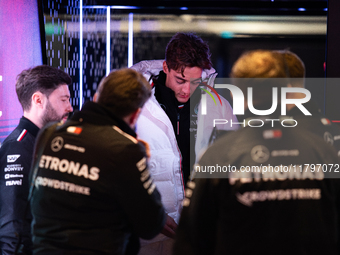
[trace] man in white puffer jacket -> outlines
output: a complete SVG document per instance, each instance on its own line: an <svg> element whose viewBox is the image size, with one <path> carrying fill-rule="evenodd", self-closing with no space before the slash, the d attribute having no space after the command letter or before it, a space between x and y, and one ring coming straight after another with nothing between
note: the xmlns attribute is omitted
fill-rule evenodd
<svg viewBox="0 0 340 255"><path fill-rule="evenodd" d="M166 48L165 60L157 60L143 61L131 67L141 73L153 84L152 95L143 108L136 126L136 131L139 137L149 143L151 155L149 165L152 176L162 197L162 202L168 215L168 219L164 231L151 241L141 241L141 249L139 255L171 255L173 241L182 206L185 184L189 177L192 168L192 164L208 146L210 136L213 130L213 119L228 119L237 122L228 101L221 97L221 105L216 105L211 97L206 97L208 114L202 116L200 103L201 95L201 90L196 88L208 79L208 85L213 86L213 81L217 74L211 64L209 47L200 37L191 33L177 33L171 39ZM229 130L234 129L227 125L219 125L219 129ZM190 143L195 142L195 153Z"/></svg>

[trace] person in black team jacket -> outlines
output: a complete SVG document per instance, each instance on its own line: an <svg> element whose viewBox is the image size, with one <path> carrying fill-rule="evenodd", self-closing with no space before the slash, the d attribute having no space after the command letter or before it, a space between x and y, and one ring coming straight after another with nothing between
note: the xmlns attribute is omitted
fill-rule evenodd
<svg viewBox="0 0 340 255"><path fill-rule="evenodd" d="M320 109L315 102L311 100L303 105L313 115L309 116L304 115L300 109L293 104L287 105L288 110L287 115L293 117L297 121L299 126L303 127L316 134L323 138L326 142L332 145L338 151L338 155L340 155L340 129L337 125L332 123L325 115L323 115ZM296 88L305 88L305 66L302 60L296 54L292 52L287 50L282 50L284 51L279 51L284 57L287 68L289 75L289 83L291 87ZM305 94L297 93L289 93L290 98L294 98L296 99L303 98Z"/></svg>
<svg viewBox="0 0 340 255"><path fill-rule="evenodd" d="M16 88L16 92L21 105L23 109L23 116L20 120L19 124L9 136L4 141L0 149L0 254L14 254L18 241L19 235L24 246L21 250L26 253L30 253L31 243L30 229L31 217L30 211L27 207L28 187L28 180L32 159L35 139L39 129L51 121L57 121L66 120L69 113L73 110L69 100L70 98L69 86L72 81L68 74L56 68L42 65L22 71L17 77Z"/></svg>
<svg viewBox="0 0 340 255"><path fill-rule="evenodd" d="M151 94L151 87L142 75L131 69L121 69L111 73L102 80L94 97L94 102L86 102L80 111L75 113L65 124L58 126L51 136L46 138L46 132L50 129L45 129L38 137L36 145L36 170L32 172L32 181L34 185L32 192L31 207L33 218L32 229L34 254L137 254L139 247L139 237L149 239L160 233L165 223L165 213L161 203L161 199L148 169L146 150L144 144L136 140L136 134L133 130L137 119L142 107ZM42 155L38 154L39 148L43 148Z"/></svg>
<svg viewBox="0 0 340 255"><path fill-rule="evenodd" d="M279 111L267 116L255 116L248 108L246 103L244 119L254 119L250 124L255 127L247 126L221 137L209 148L195 167L196 175L195 182L189 182L183 209L177 232L174 254L235 254L338 254L338 250L339 181L337 174L339 170L339 159L335 150L320 137L304 128L295 125L295 121L284 121ZM234 79L234 83L245 93L248 87L253 87L253 102L255 109L269 109L272 104L271 91L273 87L287 87L284 59L281 54L269 51L257 50L246 53L239 58L233 66L231 76L235 78L250 78L254 77L263 79L246 79ZM265 121L263 126L255 121L261 122L262 118L282 121ZM266 79L276 77L281 79ZM257 87L261 90L256 92Z"/></svg>

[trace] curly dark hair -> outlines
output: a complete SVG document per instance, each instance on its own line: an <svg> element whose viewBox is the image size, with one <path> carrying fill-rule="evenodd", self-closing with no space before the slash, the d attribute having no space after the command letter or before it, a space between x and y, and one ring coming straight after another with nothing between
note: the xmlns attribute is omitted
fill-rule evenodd
<svg viewBox="0 0 340 255"><path fill-rule="evenodd" d="M200 37L193 33L176 33L171 39L168 44L166 48L165 58L168 68L176 71L181 70L182 75L186 67L198 67L204 69L209 69L212 67L211 58L210 60L211 55L210 50L207 43L203 41Z"/></svg>

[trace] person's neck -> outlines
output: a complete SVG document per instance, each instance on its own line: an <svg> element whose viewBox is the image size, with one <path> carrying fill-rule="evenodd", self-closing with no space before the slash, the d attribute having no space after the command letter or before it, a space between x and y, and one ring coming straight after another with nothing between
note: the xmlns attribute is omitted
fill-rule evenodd
<svg viewBox="0 0 340 255"><path fill-rule="evenodd" d="M42 122L39 114L31 110L32 111L24 111L23 116L29 120L34 124L40 129L43 127L43 123Z"/></svg>

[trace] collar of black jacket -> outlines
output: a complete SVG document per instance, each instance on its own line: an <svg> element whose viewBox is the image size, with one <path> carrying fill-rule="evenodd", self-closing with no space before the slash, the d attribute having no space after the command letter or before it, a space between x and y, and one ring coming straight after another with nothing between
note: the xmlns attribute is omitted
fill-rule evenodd
<svg viewBox="0 0 340 255"><path fill-rule="evenodd" d="M179 103L178 102L172 89L168 88L165 84L166 80L166 75L162 70L157 77L153 80L155 89L155 96L158 102L162 105L162 104L166 106L167 107L175 108L176 109Z"/></svg>
<svg viewBox="0 0 340 255"><path fill-rule="evenodd" d="M128 134L136 138L136 134L134 130L132 130L126 122L114 115L110 109L106 107L90 101L86 101L88 102L85 102L81 110L74 113L74 114L71 118L71 120L78 121L81 119L85 122L97 125L114 125L118 127L123 131Z"/></svg>
<svg viewBox="0 0 340 255"><path fill-rule="evenodd" d="M31 134L35 137L36 137L40 129L31 121L27 118L23 116L22 116L19 123L18 127L24 129L25 129Z"/></svg>

